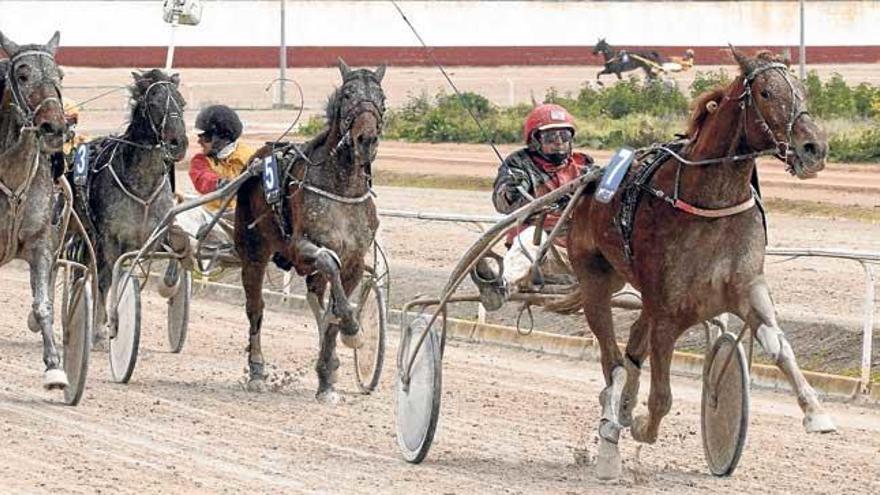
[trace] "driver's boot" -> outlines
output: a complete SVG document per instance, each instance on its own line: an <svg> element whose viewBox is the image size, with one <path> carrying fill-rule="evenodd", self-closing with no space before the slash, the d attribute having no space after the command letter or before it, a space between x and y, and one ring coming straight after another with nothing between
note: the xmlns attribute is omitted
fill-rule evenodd
<svg viewBox="0 0 880 495"><path fill-rule="evenodd" d="M501 273L497 273L486 257L480 259L470 274L472 280L479 290L481 303L487 311L494 311L500 308L508 298L509 292Z"/></svg>

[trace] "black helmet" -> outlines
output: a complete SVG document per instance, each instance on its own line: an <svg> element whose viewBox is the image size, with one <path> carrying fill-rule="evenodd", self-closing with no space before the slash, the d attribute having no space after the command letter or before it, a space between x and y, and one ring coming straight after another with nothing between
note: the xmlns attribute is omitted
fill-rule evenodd
<svg viewBox="0 0 880 495"><path fill-rule="evenodd" d="M231 142L237 140L241 135L243 128L242 122L234 110L224 105L212 105L201 110L196 119L195 129L200 133L205 133L212 137L217 137L227 140Z"/></svg>

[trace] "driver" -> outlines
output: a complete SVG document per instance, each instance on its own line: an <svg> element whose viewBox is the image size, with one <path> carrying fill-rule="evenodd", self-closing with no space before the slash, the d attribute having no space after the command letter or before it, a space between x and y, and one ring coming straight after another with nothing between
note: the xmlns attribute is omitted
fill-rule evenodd
<svg viewBox="0 0 880 495"><path fill-rule="evenodd" d="M588 154L573 151L573 140L576 130L574 119L566 109L556 104L543 104L534 108L525 119L522 136L526 146L510 154L499 167L495 181L492 199L497 212L508 214L525 205L533 198L542 196L575 179L594 163ZM504 258L502 274L485 258L480 260L471 275L480 290L482 303L487 310L498 309L511 291L515 291L519 285L527 281L532 260L539 249L534 243L536 227L532 226L508 232L505 245L509 248ZM560 220L560 213L553 213L546 216L543 227L548 233ZM559 252L564 255L564 239L558 236L556 243ZM549 272L558 272L562 268L541 264Z"/></svg>
<svg viewBox="0 0 880 495"><path fill-rule="evenodd" d="M243 124L235 111L224 105L213 105L203 109L197 116L195 126L201 151L193 156L190 162L189 176L196 191L201 194L209 194L223 187L243 172L255 150L246 144L239 141L243 131ZM200 229L208 225L222 206L223 198L208 203L201 207L189 210L178 216L177 222L191 237L195 238ZM214 229L211 233L212 245L232 245L228 229ZM236 200L232 199L224 215L227 221L234 213Z"/></svg>

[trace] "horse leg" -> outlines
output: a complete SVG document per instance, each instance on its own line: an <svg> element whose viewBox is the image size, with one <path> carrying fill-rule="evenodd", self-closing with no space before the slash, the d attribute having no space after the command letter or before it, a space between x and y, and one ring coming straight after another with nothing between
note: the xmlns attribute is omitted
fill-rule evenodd
<svg viewBox="0 0 880 495"><path fill-rule="evenodd" d="M96 254L97 258L96 262L98 267L98 287L96 320L94 326L93 343L92 345L93 349L105 349L107 346L107 339L110 337L109 320L107 300L110 294L115 294L114 298L119 296L115 292L110 290L113 282L113 268L115 260L118 259L119 253L118 248L114 250L114 255L108 254L111 247L108 245L105 249L101 249L96 246ZM103 244L108 244L111 242L107 241Z"/></svg>
<svg viewBox="0 0 880 495"><path fill-rule="evenodd" d="M264 360L261 349L261 328L263 316L264 304L262 293L263 280L267 264L267 260L254 260L243 257L241 277L246 299L246 312L249 322L249 343L247 347L248 357L248 380L247 387L249 391L260 392L265 390Z"/></svg>
<svg viewBox="0 0 880 495"><path fill-rule="evenodd" d="M672 396L670 382L670 370L675 340L678 334L674 322L662 322L652 324L650 357L651 361L651 386L648 401L648 415L640 415L634 419L631 431L633 439L640 442L653 444L657 438L661 419L671 410Z"/></svg>
<svg viewBox="0 0 880 495"><path fill-rule="evenodd" d="M640 381L641 368L649 350L650 326L643 312L632 325L624 359L623 364L627 371L626 382L621 400L619 418L620 424L624 427L632 426L632 413L637 404Z"/></svg>
<svg viewBox="0 0 880 495"><path fill-rule="evenodd" d="M333 314L340 319L338 326L341 340L346 346L355 349L360 348L363 344L363 337L358 324L354 317L354 312L348 300L341 276L341 263L338 257L332 250L319 247L306 239L299 239L296 243L296 251L301 259L312 266L317 271L325 275L330 283L331 295L331 302L333 306Z"/></svg>
<svg viewBox="0 0 880 495"><path fill-rule="evenodd" d="M597 460L596 472L599 479L617 479L620 473L621 463L618 445L620 431L622 427L619 421L620 400L627 377L627 372L615 338L610 301L614 290L612 286L612 276L607 273L591 273L588 278L580 277L584 296L584 311L589 326L596 338L600 348L601 360L606 386L600 393L599 400L602 407L602 414L599 424L599 450Z"/></svg>
<svg viewBox="0 0 880 495"><path fill-rule="evenodd" d="M807 432L831 432L837 430L829 415L825 413L818 400L817 394L804 377L797 363L792 349L776 320L775 309L766 283L762 280L752 286L749 296L749 300L751 308L747 321L750 328L755 329L758 340L765 352L772 356L777 366L785 375L788 379L797 396L798 403L804 414L803 424Z"/></svg>
<svg viewBox="0 0 880 495"><path fill-rule="evenodd" d="M49 240L45 237L34 244L31 250L28 260L30 267L30 282L33 296L32 311L33 316L40 329L43 343L43 361L46 367L43 383L45 389L64 389L69 385L66 374L61 367L60 357L55 346L53 324L54 274L53 268L54 263L53 254Z"/></svg>
<svg viewBox="0 0 880 495"><path fill-rule="evenodd" d="M315 316L318 327L318 334L319 354L315 367L319 383L316 398L319 402L334 404L339 401L339 397L335 390L334 386L337 381L337 370L340 364L336 352L336 341L340 326L327 320L324 316L323 300L327 285L327 279L322 273L308 275L306 282L308 292L307 298Z"/></svg>

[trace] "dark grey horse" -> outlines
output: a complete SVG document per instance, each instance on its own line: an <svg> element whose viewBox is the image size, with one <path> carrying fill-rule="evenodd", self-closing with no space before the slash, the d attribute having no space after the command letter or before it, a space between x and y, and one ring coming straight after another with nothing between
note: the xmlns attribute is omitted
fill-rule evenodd
<svg viewBox="0 0 880 495"><path fill-rule="evenodd" d="M238 194L235 228L236 249L242 261L242 283L245 290L250 339L248 348L249 389L262 390L264 365L260 339L263 310L262 287L265 270L270 258L284 270L294 268L300 276L305 276L310 300L315 305L320 304L329 284L331 294L330 303L337 322L319 329L320 348L316 369L319 381L316 397L321 401L333 403L338 397L334 389L339 361L336 355L336 336L351 348L362 345L360 329L347 299L362 279L365 258L379 224L371 189L372 162L376 155L385 107L385 98L381 83L385 70L384 65L374 72L366 69L351 70L341 59L339 65L343 83L331 96L327 106L327 127L300 150L290 145L279 150L266 146L254 155L259 158L274 154L281 157L282 170L287 170L282 197L274 208L267 201L262 180L254 179L244 184Z"/></svg>
<svg viewBox="0 0 880 495"><path fill-rule="evenodd" d="M16 258L29 262L33 304L28 322L30 329L41 332L43 343L43 360L46 367L43 384L48 389L65 389L69 384L53 339L53 309L56 232L52 225L54 197L51 156L61 150L65 125L60 91L62 75L54 59L60 36L57 31L47 44L18 45L0 33L0 46L10 59L3 64L5 68L0 99L0 266Z"/></svg>
<svg viewBox="0 0 880 495"><path fill-rule="evenodd" d="M157 68L141 73L133 72L134 83L131 87L131 114L128 126L123 135L103 137L90 142L89 177L87 185L76 187L76 209L85 220L96 250L100 296L99 301L104 305L112 280L112 270L116 261L121 255L140 248L152 231L174 204L174 197L169 177L173 172L173 163L183 158L188 144L183 116L185 102L178 89L179 79L176 74L169 76ZM188 245L187 238L176 235L169 241L175 251L183 251ZM106 312L99 310L98 317L100 322ZM108 322L112 323L112 315L107 314Z"/></svg>
<svg viewBox="0 0 880 495"><path fill-rule="evenodd" d="M604 69L597 74L597 82L603 74L615 74L619 80L622 79L622 73L640 69L644 71L648 79L655 79L662 70L662 57L656 52L645 52L635 51L629 52L622 50L618 51L614 49L603 38L598 41L593 50L593 55L602 54L604 61Z"/></svg>

